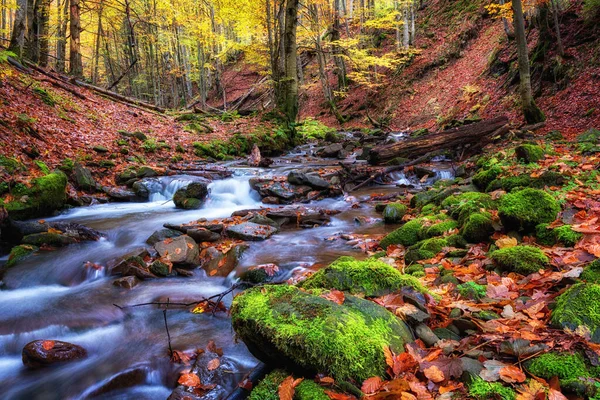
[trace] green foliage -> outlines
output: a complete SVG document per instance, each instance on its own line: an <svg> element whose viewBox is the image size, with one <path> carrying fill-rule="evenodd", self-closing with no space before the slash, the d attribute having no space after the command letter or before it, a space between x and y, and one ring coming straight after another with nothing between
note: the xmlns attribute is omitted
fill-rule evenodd
<svg viewBox="0 0 600 400"><path fill-rule="evenodd" d="M500 204L498 208L500 218L507 229L517 229L528 232L534 229L539 223L549 223L555 220L561 208L557 200L547 193L541 190L530 188L504 195L500 200Z"/></svg>
<svg viewBox="0 0 600 400"><path fill-rule="evenodd" d="M46 175L50 173L50 169L48 167L44 162L39 160L35 160L34 163L42 172L42 173Z"/></svg>
<svg viewBox="0 0 600 400"><path fill-rule="evenodd" d="M237 110L230 112L226 111L222 112L222 113L219 118L222 122L231 122L235 120L240 118L240 116Z"/></svg>
<svg viewBox="0 0 600 400"><path fill-rule="evenodd" d="M469 395L479 400L499 399L504 400L516 400L517 396L516 392L512 389L504 386L498 382L488 382L478 377L476 377L469 386Z"/></svg>
<svg viewBox="0 0 600 400"><path fill-rule="evenodd" d="M460 295L464 298L466 298L478 301L482 298L486 296L486 286L478 284L472 281L468 281L457 286L457 290Z"/></svg>
<svg viewBox="0 0 600 400"><path fill-rule="evenodd" d="M600 259L597 259L585 267L580 277L583 280L590 283L600 283Z"/></svg>
<svg viewBox="0 0 600 400"><path fill-rule="evenodd" d="M52 94L46 89L39 87L35 87L33 90L36 95L47 105L54 107L57 103Z"/></svg>
<svg viewBox="0 0 600 400"><path fill-rule="evenodd" d="M298 285L305 289L333 289L347 291L353 294L360 293L370 297L379 296L393 292L408 286L420 292L428 292L419 281L412 276L404 275L390 265L375 259L369 259L362 261L357 260L352 257L341 257L327 267L316 272L307 279Z"/></svg>
<svg viewBox="0 0 600 400"><path fill-rule="evenodd" d="M392 244L400 244L404 246L410 246L415 244L419 241L423 227L422 221L419 219L415 219L406 223L402 226L394 231L390 233L386 236L380 241L380 246L385 249Z"/></svg>
<svg viewBox="0 0 600 400"><path fill-rule="evenodd" d="M308 118L303 121L296 127L296 131L300 136L304 140L325 139L328 134L335 132L335 129L329 127L325 125L319 121L311 118Z"/></svg>
<svg viewBox="0 0 600 400"><path fill-rule="evenodd" d="M20 171L24 170L24 167L22 163L17 159L13 157L8 157L1 155L0 156L0 167L2 167L8 174L12 174L18 171Z"/></svg>
<svg viewBox="0 0 600 400"><path fill-rule="evenodd" d="M179 153L185 153L185 149L179 142L176 146L176 147L175 151Z"/></svg>
<svg viewBox="0 0 600 400"><path fill-rule="evenodd" d="M0 64L3 64L8 62L8 57L15 58L15 59L19 57L13 52L8 50L0 50Z"/></svg>
<svg viewBox="0 0 600 400"><path fill-rule="evenodd" d="M523 144L515 148L515 155L518 160L525 163L535 163L543 159L545 153L544 149L539 146L530 144Z"/></svg>
<svg viewBox="0 0 600 400"><path fill-rule="evenodd" d="M397 202L398 203L393 203L387 204L383 212L383 216L385 223L396 223L400 222L408 210L407 206L401 203Z"/></svg>
<svg viewBox="0 0 600 400"><path fill-rule="evenodd" d="M505 248L494 251L490 254L490 258L501 268L508 271L512 271L526 275L536 272L547 267L550 259L538 248L531 246L514 246L516 247Z"/></svg>
<svg viewBox="0 0 600 400"><path fill-rule="evenodd" d="M144 141L141 146L145 153L155 153L158 148L158 144L155 139L151 138Z"/></svg>
<svg viewBox="0 0 600 400"><path fill-rule="evenodd" d="M313 381L314 380L304 379L295 389L294 400L330 400L330 398L325 392L323 387Z"/></svg>

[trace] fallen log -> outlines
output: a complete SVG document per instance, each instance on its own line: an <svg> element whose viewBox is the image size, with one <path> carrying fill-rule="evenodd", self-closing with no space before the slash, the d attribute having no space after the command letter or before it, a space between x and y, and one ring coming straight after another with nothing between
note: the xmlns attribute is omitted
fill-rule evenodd
<svg viewBox="0 0 600 400"><path fill-rule="evenodd" d="M494 136L508 132L507 125L509 121L506 115L492 119L455 128L419 137L403 140L396 143L374 147L369 154L369 163L375 165L380 164L398 157L402 157L415 158L431 152L436 151L471 146L471 148L480 148L489 142Z"/></svg>

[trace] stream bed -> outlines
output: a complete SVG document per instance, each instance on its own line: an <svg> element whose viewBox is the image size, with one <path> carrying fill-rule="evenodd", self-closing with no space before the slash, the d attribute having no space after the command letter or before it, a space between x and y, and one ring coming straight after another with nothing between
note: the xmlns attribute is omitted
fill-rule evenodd
<svg viewBox="0 0 600 400"><path fill-rule="evenodd" d="M179 224L194 220L227 217L237 210L273 206L262 204L257 193L250 188L249 180L252 176L285 175L295 168L308 166L295 164L291 158L281 157L270 169L256 169L231 166L234 176L210 183L210 196L201 209L190 211L177 210L170 199L177 189L186 185L194 177L178 176L158 178L147 203L110 203L72 209L47 221L77 222L103 232L106 237L96 242L85 242L30 257L5 273L0 294L0 389L2 399L166 399L175 385L181 366L170 362L162 311L152 306L124 309L115 307L160 300L189 301L223 292L231 285L233 278L208 277L202 269L195 269L193 277L171 277L144 281L130 291L113 286L114 277L108 276L103 269L86 269L84 265L87 261L101 265L144 245L147 238L166 223ZM351 206L372 193L399 192L398 186L389 185L363 189L349 198L340 197L312 202L309 206L338 210L329 225L317 228L285 230L262 242L252 242L232 275L253 265L274 263L287 272L317 264L326 264L343 255L366 256L343 240L325 240L339 233L384 233L394 228L375 221L380 218L371 205ZM205 347L212 339L222 350L231 376L225 389L231 392L257 362L242 343L236 343L229 319L226 314L192 314L188 310L178 309L167 312L173 350L188 351ZM21 356L22 346L35 339L61 340L81 345L89 352L85 360L32 371L23 366ZM406 184L404 176L397 176L398 184ZM223 300L229 306L232 296L228 296ZM357 217L363 218L361 225L354 222ZM448 176L441 173L435 179Z"/></svg>

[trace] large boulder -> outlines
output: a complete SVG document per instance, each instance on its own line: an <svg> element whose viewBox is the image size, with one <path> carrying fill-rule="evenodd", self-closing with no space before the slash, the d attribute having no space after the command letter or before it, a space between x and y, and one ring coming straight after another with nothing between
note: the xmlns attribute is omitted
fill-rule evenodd
<svg viewBox="0 0 600 400"><path fill-rule="evenodd" d="M600 343L600 304L597 299L600 298L600 285L589 283L578 283L570 288L557 298L556 305L552 312L551 319L552 324L557 327L589 334L592 342Z"/></svg>
<svg viewBox="0 0 600 400"><path fill-rule="evenodd" d="M323 179L316 174L310 174L297 171L291 171L288 175L287 179L290 184L297 185L307 185L312 187L316 189L328 189L330 186L329 182Z"/></svg>
<svg viewBox="0 0 600 400"><path fill-rule="evenodd" d="M186 234L196 241L197 243L208 242L213 242L217 241L221 239L221 235L208 229L200 227L195 228L187 230Z"/></svg>
<svg viewBox="0 0 600 400"><path fill-rule="evenodd" d="M388 347L395 353L403 353L405 343L413 340L411 332L405 323L384 308L372 302L347 294L342 305L289 285L266 285L247 290L234 299L231 310L232 325L238 337L243 340L254 356L272 366L283 366L308 373L323 373L337 380L353 379L359 382L374 376L384 377L387 369L385 351Z"/></svg>
<svg viewBox="0 0 600 400"><path fill-rule="evenodd" d="M67 197L66 193L67 179L66 175L61 172L55 172L32 180L30 188L23 186L14 189L12 194L15 200L7 203L5 207L10 217L17 220L34 218L48 215L59 209L63 208L66 203Z"/></svg>
<svg viewBox="0 0 600 400"><path fill-rule="evenodd" d="M238 264L239 260L243 253L248 247L246 244L240 244L232 247L224 253L215 247L208 247L202 251L201 255L202 263L202 267L209 276L215 276L226 277L235 269Z"/></svg>
<svg viewBox="0 0 600 400"><path fill-rule="evenodd" d="M201 207L205 200L208 195L208 187L206 183L202 182L191 182L186 188L182 188L177 191L173 196L173 200L177 208L188 209L197 209Z"/></svg>
<svg viewBox="0 0 600 400"><path fill-rule="evenodd" d="M50 340L37 340L27 344L23 349L22 354L22 359L23 363L27 368L36 369L59 363L69 362L87 357L87 352L83 347L66 342Z"/></svg>
<svg viewBox="0 0 600 400"><path fill-rule="evenodd" d="M398 291L405 287L411 287L420 292L426 292L426 290L417 278L403 274L390 265L375 259L369 259L361 261L357 260L352 257L341 257L325 268L321 269L299 284L303 289L334 289L349 292L353 294L363 294L370 297L379 296Z"/></svg>
<svg viewBox="0 0 600 400"><path fill-rule="evenodd" d="M227 227L226 232L227 236L231 238L249 241L259 241L264 240L268 238L272 235L277 232L277 228L269 225L261 225L251 222L245 222L240 224Z"/></svg>
<svg viewBox="0 0 600 400"><path fill-rule="evenodd" d="M171 238L175 238L183 234L179 231L175 230L166 228L155 231L146 241L146 243L153 246L157 243L165 240Z"/></svg>
<svg viewBox="0 0 600 400"><path fill-rule="evenodd" d="M502 197L498 209L498 213L503 224L508 229L516 229L528 232L534 231L537 224L554 222L561 208L557 200L545 191L531 188L528 188L523 190L507 194Z"/></svg>
<svg viewBox="0 0 600 400"><path fill-rule="evenodd" d="M186 235L183 235L178 237L164 240L164 241L156 243L154 246L159 255L174 264L199 265L199 248L195 241L190 237Z"/></svg>

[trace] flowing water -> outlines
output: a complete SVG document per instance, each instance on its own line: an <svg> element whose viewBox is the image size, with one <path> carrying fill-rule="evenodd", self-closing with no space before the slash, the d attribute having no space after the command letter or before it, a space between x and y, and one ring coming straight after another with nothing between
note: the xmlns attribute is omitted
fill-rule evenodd
<svg viewBox="0 0 600 400"><path fill-rule="evenodd" d="M264 206L247 181L253 176L271 174L284 175L298 166L293 155L279 159L271 170L236 168L233 177L211 182L209 198L202 209L190 211L177 210L170 199L175 191L196 178L188 176L163 177L152 180L150 202L138 203L109 203L74 209L48 220L77 222L101 231L107 236L97 242L81 243L33 256L9 270L5 275L0 297L0 390L2 399L166 399L178 378L178 367L169 361L166 334L162 311L150 306L121 310L113 304L126 305L169 299L174 302L189 301L222 292L230 286L233 278L207 277L201 269L195 269L193 278L171 277L142 282L132 290L117 288L103 269L86 269L83 264L88 261L102 265L143 245L146 239L166 222L178 224L201 218L229 217L233 211ZM342 255L362 256L344 240L325 240L339 233L381 233L390 229L375 221L376 215L371 206L351 207L356 201L372 192L399 191L395 186L385 188L367 189L351 198L324 199L309 205L342 211L328 226L304 230L285 230L265 241L251 244L240 260L239 271L256 264L275 263L288 272L317 263L327 263ZM231 377L226 384L231 391L256 362L242 343L236 343L228 317L224 315L191 314L186 308L168 311L168 323L174 349L182 351L205 347L211 339L222 348ZM26 370L21 363L21 350L26 343L38 339L61 340L81 345L87 349L89 355L85 360L35 371ZM126 384L119 384L119 390L102 393L108 381L119 375ZM338 161L323 161L324 166ZM356 218L364 222L357 226Z"/></svg>

